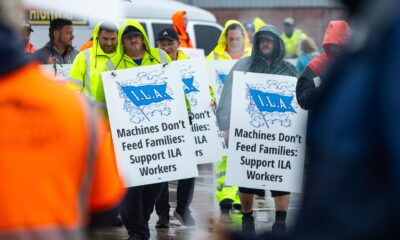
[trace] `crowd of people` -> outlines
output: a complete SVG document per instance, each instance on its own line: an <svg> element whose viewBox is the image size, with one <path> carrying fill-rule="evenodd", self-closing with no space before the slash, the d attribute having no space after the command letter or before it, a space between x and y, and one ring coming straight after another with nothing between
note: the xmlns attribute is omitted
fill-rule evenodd
<svg viewBox="0 0 400 240"><path fill-rule="evenodd" d="M125 188L118 174L112 146L101 72L160 64L189 59L180 48L195 48L186 29L190 17L183 11L177 11L172 17L173 27L163 29L158 33L157 46L151 46L146 31L138 21L129 18L120 25L107 21L99 22L93 30L93 36L79 51L72 46L74 35L72 22L67 19L54 19L50 23L48 44L36 50L29 40L34 29L26 22L20 24L9 20L16 11L18 2L0 0L0 56L7 56L7 60L1 60L0 79L2 126L0 153L3 196L0 201L0 209L4 219L0 221L0 239L47 239L83 239L82 230L85 226L124 225L131 239L150 239L149 220L155 208L158 217L155 228L169 228L170 212L168 182ZM332 101L335 93L328 90L335 87L351 99L350 92L355 89L344 89L345 85L362 88L359 79L368 70L371 74L366 78L378 77L377 73L368 68L368 63L358 52L348 53L360 62L357 68L360 74L351 79L352 73L342 58L345 54L351 33L349 25L343 20L329 21L320 52L315 41L295 26L295 19L288 17L283 22L283 33L276 27L257 18L254 22L243 24L236 20L227 21L214 49L205 59L210 60L238 60L231 70L225 82L220 100L215 104L218 126L225 136L225 144L229 146L229 135L233 77L233 70L296 77L296 97L301 108L309 111L308 145L311 153L305 157L312 162L307 170L315 179L324 179L323 173L329 175L329 166L341 175L340 169L331 166L335 160L358 160L364 158L374 162L376 151L384 151L389 146L375 146L372 136L377 138L394 137L393 132L378 128L374 121L368 120L365 124L372 129L363 141L362 128L355 119L338 110L348 103ZM256 239L253 212L254 195L265 197L265 190L225 185L226 165L228 160L225 155L216 165L217 184L216 195L221 213L221 221L228 222L232 211L242 212L242 233L224 233L219 236L223 239ZM316 201L323 198L327 203L331 194L323 193L322 186L315 183L307 184L304 208L298 216L306 220L296 225L294 233L316 239L333 233L327 225L340 226L335 220L321 222L326 228L313 235L310 226L317 223L319 215L311 211L313 207L330 216L336 216L346 224L346 213L328 211L325 205ZM196 222L191 213L190 206L194 195L195 178L178 180L176 207L173 214L184 226L194 226ZM290 197L290 192L270 191L275 203L275 221L272 227L272 236L268 233L259 238L284 238L286 234L286 220ZM44 64L72 64L66 88L58 85L41 73L37 62ZM339 143L341 137L348 138L348 144L359 143L369 147L370 154L351 151L351 147ZM342 189L330 179L320 183L343 195L351 192L343 181ZM335 64L349 75L329 71L330 67ZM370 180L369 171L360 173L358 180ZM369 221L362 221L360 231L368 232ZM388 104L395 98L394 90L387 86L384 91L392 95ZM349 230L349 225L342 225L348 233L347 237L359 236ZM362 103L355 100L353 110L360 110ZM322 137L329 134L328 142L320 143L318 137ZM299 58L295 67L286 58ZM387 195L397 199L400 193L394 191ZM386 150L388 154L399 157L397 151ZM390 107L385 105L370 104L378 109ZM336 150L342 148L348 152L342 156ZM338 135L343 129L347 131L348 136ZM353 130L346 128L349 118ZM342 203L344 212L352 210ZM83 93L78 98L72 91ZM391 31L396 39L399 31ZM385 224L377 230L385 232ZM358 196L367 196L360 189ZM27 187L33 180L35 188ZM385 122L392 123L393 119L385 118ZM333 123L332 119L338 116L338 122ZM353 85L343 80L354 80ZM393 15L391 19L398 21L398 17ZM209 94L215 99L212 88ZM398 183L397 179L392 177L393 183ZM377 50L373 58L380 54ZM187 103L187 111L192 111Z"/></svg>
<svg viewBox="0 0 400 240"><path fill-rule="evenodd" d="M81 91L96 112L107 118L106 105L103 86L101 79L101 72L112 70L124 69L189 59L179 47L194 48L186 29L188 17L185 11L178 11L172 15L173 28L165 28L158 33L157 48L151 46L146 33L140 23L132 19L125 20L120 27L110 22L101 22L96 25L93 31L93 36L81 48L79 53L72 45L73 36L73 25L71 21L66 19L55 19L50 22L49 34L50 38L48 44L34 52L28 36L32 31L31 26L25 22L23 26L25 33L26 52L31 54L43 64L72 64L67 85L68 89ZM213 51L207 55L207 60L240 60L231 71L236 70L292 76L298 76L298 72L294 66L284 60L285 57L297 57L301 50L300 45L307 40L313 42L300 30L296 28L293 18L284 19L284 27L285 31L281 34L277 28L267 24L260 18L256 18L252 23L247 23L246 27L236 20L227 21L216 45ZM168 182L143 186L128 188L120 210L122 221L132 239L148 239L150 235L148 223L154 208L159 217L155 228L169 228L170 212ZM216 164L216 173L218 180L216 188L216 195L221 211L221 220L230 222L230 211L243 212L243 231L254 234L253 201L254 195L265 196L264 191L255 189L239 188L235 186L226 186L225 180L227 157L223 156L221 161ZM184 226L195 226L195 220L191 214L189 207L193 197L195 178L178 180L177 199L177 206L173 214ZM227 146L228 142L231 91L232 85L232 73L225 84L221 99L216 109L217 119L221 130L225 132ZM271 191L276 207L276 220L272 229L275 234L284 234L286 230L286 217L289 204L289 192ZM310 60L317 50L314 45L312 51L304 51L305 57L301 62L306 65L306 60ZM102 133L106 138L110 137L109 128ZM114 219L112 223L118 225L118 219ZM213 89L210 87L210 94L214 97ZM190 104L187 109L190 113Z"/></svg>

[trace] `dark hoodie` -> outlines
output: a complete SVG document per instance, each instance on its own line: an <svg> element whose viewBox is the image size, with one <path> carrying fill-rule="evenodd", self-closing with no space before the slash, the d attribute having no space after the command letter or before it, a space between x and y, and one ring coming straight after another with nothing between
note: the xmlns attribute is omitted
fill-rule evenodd
<svg viewBox="0 0 400 240"><path fill-rule="evenodd" d="M296 92L297 100L299 104L302 108L306 110L310 110L314 104L319 91L318 85L321 81L326 70L331 64L335 62L335 58L333 57L329 51L328 45L338 45L342 46L346 45L348 39L350 34L350 29L345 21L330 21L325 34L323 42L323 47L325 51L321 54L313 59L307 66L301 75L297 84L296 88Z"/></svg>
<svg viewBox="0 0 400 240"><path fill-rule="evenodd" d="M295 66L283 59L285 52L284 44L280 36L280 31L274 26L268 25L261 28L254 36L252 55L238 61L232 68L225 83L217 109L217 119L220 130L223 131L228 130L230 126L231 101L232 95L232 91L233 71L239 71L271 74L289 76L297 76L297 71ZM275 40L275 45L274 58L271 65L268 65L265 58L261 54L258 46L261 36L266 35L266 34L273 35Z"/></svg>

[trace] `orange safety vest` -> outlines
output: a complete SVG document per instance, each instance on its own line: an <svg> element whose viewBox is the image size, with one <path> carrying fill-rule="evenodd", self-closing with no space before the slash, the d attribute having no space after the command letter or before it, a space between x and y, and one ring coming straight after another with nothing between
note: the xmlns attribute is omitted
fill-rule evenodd
<svg viewBox="0 0 400 240"><path fill-rule="evenodd" d="M82 229L87 223L88 212L93 210L97 212L112 209L123 198L124 190L117 171L110 138L105 139L97 134L100 129L91 116L86 105L72 92L68 91L41 73L39 66L35 63L30 63L15 71L0 77L0 177L0 240L39 239L83 239Z"/></svg>

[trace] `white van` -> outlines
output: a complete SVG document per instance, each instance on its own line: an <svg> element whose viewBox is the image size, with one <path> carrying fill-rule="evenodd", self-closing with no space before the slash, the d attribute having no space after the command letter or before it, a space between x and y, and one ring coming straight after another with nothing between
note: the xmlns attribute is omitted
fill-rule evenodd
<svg viewBox="0 0 400 240"><path fill-rule="evenodd" d="M171 17L174 12L180 10L185 10L188 16L189 22L187 27L187 31L195 47L203 49L206 55L213 50L223 29L217 22L215 16L209 12L200 8L191 6L183 3L171 0L123 0L122 4L124 11L124 18L131 18L140 22L146 30L151 44L155 47L155 41L159 32L166 27L172 27L172 22ZM71 19L74 23L74 32L75 38L72 44L78 49L85 42L91 38L92 34L92 30L96 23L83 19L75 18L71 16L44 10L28 10L26 14L27 21L31 23L34 31L31 35L31 41L37 49L42 47L49 39L48 35L49 21L50 18L65 17Z"/></svg>

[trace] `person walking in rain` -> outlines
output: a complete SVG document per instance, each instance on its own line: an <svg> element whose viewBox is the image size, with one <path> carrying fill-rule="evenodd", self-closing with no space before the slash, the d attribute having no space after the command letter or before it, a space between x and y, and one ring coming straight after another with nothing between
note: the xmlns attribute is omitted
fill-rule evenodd
<svg viewBox="0 0 400 240"><path fill-rule="evenodd" d="M103 86L100 73L104 70L105 65L116 53L116 49L118 41L118 30L117 25L111 22L99 22L93 30L93 37L94 41L92 47L81 52L77 55L72 65L68 80L67 87L70 89L81 91L86 97L98 113L105 111L105 98Z"/></svg>
<svg viewBox="0 0 400 240"><path fill-rule="evenodd" d="M150 47L150 43L144 29L140 23L135 20L129 19L124 21L119 30L118 37L117 54L108 61L105 66L105 71L124 69L159 64L169 63L171 60L167 53L160 49ZM150 234L148 222L153 211L155 204L161 193L164 183L157 183L142 186L130 187L127 190L127 194L121 207L121 214L122 220L129 234L129 240L146 240L150 238Z"/></svg>
<svg viewBox="0 0 400 240"><path fill-rule="evenodd" d="M23 50L23 44L19 37L22 8L20 1L0 0L0 54L1 58L0 79L0 127L0 173L1 177L0 186L1 190L0 197L0 239L35 239L39 240L52 239L79 240L84 239L84 229L88 226L89 213L93 213L91 220L98 223L104 217L116 212L116 207L123 198L124 190L118 174L111 144L99 136L100 125L96 121L85 101L58 84L43 73L37 62L31 62Z"/></svg>
<svg viewBox="0 0 400 240"><path fill-rule="evenodd" d="M220 130L225 132L226 139L229 139L230 118L232 93L233 75L233 71L240 71L290 76L297 76L296 68L291 64L283 59L285 52L284 44L280 36L280 31L274 26L268 25L261 28L254 36L252 55L238 61L232 68L224 85L220 100L217 107L217 119ZM239 186L240 197L243 215L242 230L247 234L254 235L253 200L255 194L259 196L265 196L265 190L245 188ZM289 192L271 191L271 194L275 202L275 222L272 227L273 232L280 235L285 233L286 229L286 218L289 202Z"/></svg>
<svg viewBox="0 0 400 240"><path fill-rule="evenodd" d="M191 214L189 207L193 197L195 182L195 178L184 179L178 180L177 193L177 201L176 208L173 214L184 226L195 226L195 221ZM158 47L166 52L173 61L188 60L189 58L183 51L179 50L180 44L179 38L176 32L171 28L165 28L158 33L157 43ZM170 209L169 200L169 189L168 182L166 182L162 190L162 192L156 204L156 212L159 217L159 219L156 224L156 228L169 228L169 223L170 217L169 213ZM189 102L185 96L187 109L190 114L191 111Z"/></svg>
<svg viewBox="0 0 400 240"><path fill-rule="evenodd" d="M72 90L76 90L82 92L96 113L103 117L107 117L106 111L104 91L100 74L109 59L116 54L117 39L118 31L117 25L111 22L99 22L93 30L94 47L90 48L78 53L73 63L68 77L67 88ZM117 217L113 217L110 221L110 226L122 226L122 221ZM109 129L107 126L102 133L104 138L111 140L111 134Z"/></svg>
<svg viewBox="0 0 400 240"><path fill-rule="evenodd" d="M226 21L225 27L219 38L217 45L213 51L207 56L207 60L228 60L239 59L245 57L250 56L251 52L251 48L248 47L248 39L245 33L245 29L239 21L233 20ZM229 219L229 212L233 209L240 211L241 209L238 187L234 186L225 186L225 181L227 156L223 156L221 161L217 162L216 167L216 173L218 180L216 194L217 199L220 206L222 217ZM213 95L213 89L211 89L211 95Z"/></svg>
<svg viewBox="0 0 400 240"><path fill-rule="evenodd" d="M311 110L316 101L315 99L318 94L322 79L327 67L333 64L343 53L350 35L350 29L346 21L339 20L337 21L330 21L326 30L323 42L324 52L312 60L307 66L299 78L296 88L296 95L299 105L306 110Z"/></svg>

